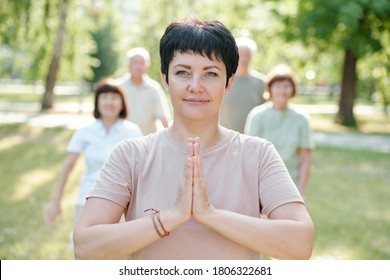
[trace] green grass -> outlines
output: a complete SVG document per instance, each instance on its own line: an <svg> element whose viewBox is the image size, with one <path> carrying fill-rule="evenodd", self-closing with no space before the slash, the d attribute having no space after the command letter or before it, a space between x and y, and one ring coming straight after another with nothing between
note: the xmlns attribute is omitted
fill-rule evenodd
<svg viewBox="0 0 390 280"><path fill-rule="evenodd" d="M63 201L63 214L61 218L53 229L47 229L43 223L43 215L49 199L66 152L65 148L72 131L59 128L53 129L34 128L24 125L0 125L0 152L1 162L0 173L2 188L0 196L0 259L71 259L74 255L68 250L69 242L69 234L72 228L73 203L76 193L77 180L82 167L78 166L76 172L71 176L68 186L74 186L67 190Z"/></svg>
<svg viewBox="0 0 390 280"><path fill-rule="evenodd" d="M323 259L390 259L390 203L390 176L389 172L390 160L389 154L382 154L363 150L357 151L322 147L318 147L314 152L314 159L311 178L307 196L309 210L316 226L316 237L314 253L314 258Z"/></svg>
<svg viewBox="0 0 390 280"><path fill-rule="evenodd" d="M2 190L0 196L0 259L73 259L73 255L69 250L69 235L72 230L73 207L76 196L79 176L84 169L81 159L68 183L63 202L63 216L52 229L47 229L43 222L43 214L52 192L66 152L66 145L73 131L62 128L39 128L22 124L18 125L0 125L0 173ZM390 259L390 175L389 171L390 161L389 154L360 150L353 150L330 148L319 146L314 152L312 171L307 196L308 207L316 227L316 235L313 259L349 259L353 260L368 259Z"/></svg>

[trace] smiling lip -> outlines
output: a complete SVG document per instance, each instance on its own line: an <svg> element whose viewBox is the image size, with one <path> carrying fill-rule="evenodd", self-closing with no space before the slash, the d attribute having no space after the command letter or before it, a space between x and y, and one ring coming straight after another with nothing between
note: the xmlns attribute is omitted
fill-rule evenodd
<svg viewBox="0 0 390 280"><path fill-rule="evenodd" d="M189 99L184 99L184 101L189 103L196 104L200 104L198 105L209 103L209 100L200 99L192 98L187 98Z"/></svg>

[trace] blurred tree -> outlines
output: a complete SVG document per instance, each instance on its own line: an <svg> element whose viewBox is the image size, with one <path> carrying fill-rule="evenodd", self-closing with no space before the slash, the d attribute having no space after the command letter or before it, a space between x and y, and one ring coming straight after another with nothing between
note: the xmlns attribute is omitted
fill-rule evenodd
<svg viewBox="0 0 390 280"><path fill-rule="evenodd" d="M54 87L57 79L57 75L59 67L60 57L61 59L62 50L66 28L66 24L68 13L69 8L70 0L64 0L60 3L59 12L59 23L57 28L56 37L51 60L46 79L45 87L45 91L43 96L41 110L52 109L53 105Z"/></svg>
<svg viewBox="0 0 390 280"><path fill-rule="evenodd" d="M159 58L158 49L159 51L159 40L168 24L173 21L193 17L201 19L211 19L218 20L225 24L236 35L242 29L248 30L249 35L254 35L263 26L259 25L257 10L261 10L261 0L243 0L239 1L235 0L225 0L222 5L220 0L200 0L196 1L186 0L144 0L140 2L140 8L137 15L138 22L129 28L127 37L132 38L127 48L138 46L146 47L151 52L152 64L150 74L154 79L160 79Z"/></svg>
<svg viewBox="0 0 390 280"><path fill-rule="evenodd" d="M342 68L341 89L341 93L339 101L339 109L335 119L344 126L356 126L356 121L353 112L353 108L356 95L356 84L358 79L356 69L359 58L361 58L369 54L376 53L382 50L384 46L381 37L390 32L390 1L386 0L330 0L326 1L318 0L301 0L296 2L296 8L287 10L283 9L282 4L278 5L274 12L282 19L285 27L284 35L287 40L301 40L304 44L315 45L319 51L333 52L334 50L343 49L344 53L344 60Z"/></svg>
<svg viewBox="0 0 390 280"><path fill-rule="evenodd" d="M118 32L119 28L119 24L116 16L111 6L106 5L99 7L100 11L96 10L93 19L94 26L91 32L92 37L96 45L96 49L90 54L94 62L91 66L93 77L88 79L90 82L95 83L106 77L114 74L118 66L118 52L117 45L119 40L119 36Z"/></svg>
<svg viewBox="0 0 390 280"><path fill-rule="evenodd" d="M26 0L20 1L2 0L0 7L0 41L1 49L7 53L7 57L0 56L1 62L5 62L7 74L2 71L4 76L21 78L25 80L46 80L46 92L42 104L42 109L51 108L53 100L53 89L57 78L69 81L78 81L87 76L91 76L88 70L91 63L88 54L94 46L89 33L91 19L86 14L90 8L90 0L73 1L69 0L50 0L38 1ZM58 66L61 59L61 68Z"/></svg>
<svg viewBox="0 0 390 280"><path fill-rule="evenodd" d="M127 14L127 18L135 17L134 21L122 30L122 38L126 39L120 53L124 54L129 48L137 46L144 46L150 51L152 59L152 66L150 70L150 75L159 81L160 77L158 46L158 42L166 27L171 21L192 17L203 19L216 19L225 24L232 32L234 36L248 36L254 39L258 46L258 51L252 62L252 67L258 71L266 73L279 63L287 63L293 67L300 81L306 82L305 74L309 70L315 70L318 82L325 81L335 83L339 80L334 71L337 66L337 60L329 59L330 54L317 52L314 46L306 46L300 42L286 43L280 35L284 31L285 27L279 19L273 15L272 10L278 3L262 0L225 0L222 6L219 0L200 0L196 1L184 0L142 0L137 4L123 6L122 10ZM296 0L283 1L283 7L287 10L295 8ZM119 75L126 70L123 62L117 74Z"/></svg>

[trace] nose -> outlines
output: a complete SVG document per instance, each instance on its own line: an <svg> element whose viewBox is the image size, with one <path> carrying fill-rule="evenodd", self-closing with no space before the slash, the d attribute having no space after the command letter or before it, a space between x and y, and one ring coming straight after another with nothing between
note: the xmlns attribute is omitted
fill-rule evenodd
<svg viewBox="0 0 390 280"><path fill-rule="evenodd" d="M202 92L202 90L201 77L198 77L194 75L190 82L190 83L188 87L188 91L191 93L198 93Z"/></svg>

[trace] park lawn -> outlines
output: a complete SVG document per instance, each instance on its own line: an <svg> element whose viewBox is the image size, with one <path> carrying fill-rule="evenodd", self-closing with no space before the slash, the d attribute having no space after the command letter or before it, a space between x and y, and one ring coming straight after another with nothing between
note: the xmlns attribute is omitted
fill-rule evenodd
<svg viewBox="0 0 390 280"><path fill-rule="evenodd" d="M77 193L78 179L84 168L80 159L68 183L63 202L63 216L53 228L47 229L43 223L43 215L66 153L66 145L73 131L62 128L40 128L18 123L18 125L0 125L0 171L2 190L0 197L0 259L73 259L73 255L69 248L69 235L72 229L73 206ZM312 174L306 198L308 207L316 227L316 236L312 259L349 259L354 260L365 259L369 260L390 259L390 198L389 154L368 151L331 148L319 146L314 152L313 159Z"/></svg>

